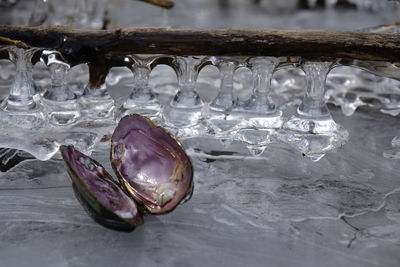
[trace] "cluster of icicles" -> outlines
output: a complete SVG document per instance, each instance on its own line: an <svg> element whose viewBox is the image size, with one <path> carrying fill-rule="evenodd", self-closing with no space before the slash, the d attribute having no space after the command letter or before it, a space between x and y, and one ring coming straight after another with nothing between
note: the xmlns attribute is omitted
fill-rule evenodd
<svg viewBox="0 0 400 267"><path fill-rule="evenodd" d="M319 160L328 152L343 145L348 140L348 132L335 122L332 118L327 105L329 99L340 105L346 115L351 115L358 106L370 105L357 95L343 91L343 85L351 83L361 83L357 79L357 73L340 73L327 80L327 75L333 67L339 66L338 62L304 61L298 58L250 57L252 58L236 57L141 55L126 55L125 61L132 71L134 77L131 92L120 106L108 94L106 83L94 88L89 83L79 95L71 88L66 77L71 66L65 61L60 53L56 51L5 47L16 66L16 74L8 95L0 105L0 119L4 128L11 124L26 131L55 130L68 131L83 121L89 122L110 121L117 123L123 116L134 113L146 116L167 129L180 139L211 137L220 140L226 150L234 142L244 142L252 156L258 156L271 142L281 142L293 147L312 160ZM150 73L158 62L167 62L175 70L178 80L178 88L173 98L167 103L160 103L156 94L149 84ZM208 101L201 98L196 89L196 84L200 71L208 65L214 66L219 70L220 82L218 96ZM51 84L46 85L44 91L38 91L33 80L31 58L38 50L41 54L40 60L46 64L51 74ZM246 99L240 99L234 92L234 80L236 71L242 68L251 69L253 84L250 96ZM278 83L281 88L279 92L271 92L272 83L277 83L274 73L289 66L292 72L286 72ZM300 85L299 80L305 80L302 86L304 95L294 100L290 96L293 84ZM397 101L391 101L387 113L398 114L399 108ZM285 95L284 101L275 99L277 95ZM65 144L62 139L59 144ZM293 106L298 106L294 111Z"/></svg>

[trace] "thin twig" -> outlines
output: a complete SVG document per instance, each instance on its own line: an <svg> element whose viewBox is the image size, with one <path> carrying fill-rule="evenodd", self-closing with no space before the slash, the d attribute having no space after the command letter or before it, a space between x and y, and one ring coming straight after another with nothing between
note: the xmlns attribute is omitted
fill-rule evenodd
<svg viewBox="0 0 400 267"><path fill-rule="evenodd" d="M174 2L167 0L137 0L140 1L145 2L150 4L158 6L163 8L170 9L174 7Z"/></svg>
<svg viewBox="0 0 400 267"><path fill-rule="evenodd" d="M0 42L2 42L13 45L19 48L28 49L32 47L26 43L19 40L15 40L5 37L0 36Z"/></svg>

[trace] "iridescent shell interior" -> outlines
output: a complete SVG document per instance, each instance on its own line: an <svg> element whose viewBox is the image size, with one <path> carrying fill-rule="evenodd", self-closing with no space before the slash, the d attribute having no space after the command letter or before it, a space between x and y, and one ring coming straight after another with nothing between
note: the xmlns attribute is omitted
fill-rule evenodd
<svg viewBox="0 0 400 267"><path fill-rule="evenodd" d="M162 128L157 126L153 122L146 118L136 114L123 117L115 130L111 140L111 155L112 165L120 180L121 184L130 192L137 202L145 206L149 213L155 214L164 213L171 211L183 200L191 195L193 184L193 170L190 160L181 146L178 141Z"/></svg>

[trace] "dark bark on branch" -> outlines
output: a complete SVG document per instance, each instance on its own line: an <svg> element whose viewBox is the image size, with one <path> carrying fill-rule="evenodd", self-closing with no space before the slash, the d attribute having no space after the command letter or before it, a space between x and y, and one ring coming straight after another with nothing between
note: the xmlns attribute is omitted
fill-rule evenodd
<svg viewBox="0 0 400 267"><path fill-rule="evenodd" d="M293 30L289 31L275 30L196 30L174 29L156 29L152 28L142 29L131 28L115 30L98 30L94 31L74 30L62 27L34 27L12 26L0 26L0 36L24 42L32 46L59 50L72 65L95 61L100 57L110 54L155 54L178 55L204 55L227 56L274 56L278 57L295 56L300 56L304 58L339 58L378 61L400 62L400 34L370 33L339 31L301 31Z"/></svg>

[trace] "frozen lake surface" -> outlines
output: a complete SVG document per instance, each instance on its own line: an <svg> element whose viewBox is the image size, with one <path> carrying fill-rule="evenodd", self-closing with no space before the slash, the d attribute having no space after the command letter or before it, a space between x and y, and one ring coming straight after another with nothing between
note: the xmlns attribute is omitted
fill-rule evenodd
<svg viewBox="0 0 400 267"><path fill-rule="evenodd" d="M313 162L302 157L299 153L279 145L272 145L259 159L215 160L204 158L193 158L195 170L195 191L192 199L167 215L145 218L145 224L131 233L119 233L99 226L88 217L74 197L69 178L60 159L46 162L28 159L6 173L0 173L0 266L177 266L398 266L400 261L400 166L398 160L383 158L382 153L391 148L390 141L398 132L398 118L366 110L357 111L352 117L345 117L337 110L332 110L335 119L349 130L351 137L349 142L335 153L330 153L318 162ZM107 144L103 149L95 153L93 157L109 168Z"/></svg>

